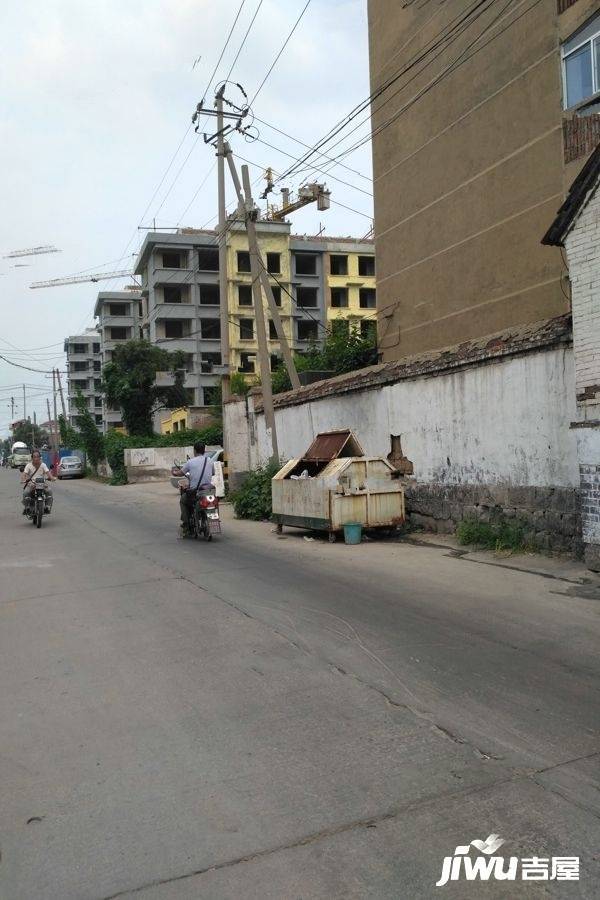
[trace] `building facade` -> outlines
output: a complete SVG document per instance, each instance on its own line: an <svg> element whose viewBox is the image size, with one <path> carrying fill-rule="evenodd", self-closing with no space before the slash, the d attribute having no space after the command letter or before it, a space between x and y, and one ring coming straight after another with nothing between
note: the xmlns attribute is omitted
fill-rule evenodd
<svg viewBox="0 0 600 900"><path fill-rule="evenodd" d="M100 387L101 369L111 360L114 349L120 344L140 337L140 307L142 296L140 292L128 290L124 291L107 291L98 293L94 314L98 321L98 331L100 338L100 351L97 382ZM121 411L110 407L102 397L95 399L95 403L100 399L99 413L96 420L98 425L105 432L113 428L123 428Z"/></svg>
<svg viewBox="0 0 600 900"><path fill-rule="evenodd" d="M222 373L218 246L215 232L185 229L174 234L151 232L146 237L134 269L142 283L141 328L144 336L162 347L186 352L186 387L191 405L206 407L212 405ZM290 223L259 219L256 226L261 253L288 341L295 352L307 351L314 342L319 343L328 329L339 320L356 321L364 334L375 321L375 262L373 242L351 238L303 237L290 234ZM243 373L251 381L258 371L258 352L248 242L243 223L231 222L227 231L228 323L231 371ZM280 364L281 357L280 343L265 303L266 328L272 369Z"/></svg>
<svg viewBox="0 0 600 900"><path fill-rule="evenodd" d="M82 394L86 400L87 405L99 428L103 427L103 402L100 389L101 381L102 356L101 351L101 335L98 329L90 328L81 334L71 336L65 339L64 348L67 360L67 405L69 424L76 426L79 414L75 402L78 391Z"/></svg>
<svg viewBox="0 0 600 900"><path fill-rule="evenodd" d="M600 40L600 0L546 0L530 5L516 0L499 11L495 3L467 5L461 0L437 4L398 3L394 0L368 0L372 113L379 347L384 361L394 360L562 314L569 309L570 297L565 265L558 249L542 248L540 239L575 175L600 138L600 77L595 64Z"/></svg>

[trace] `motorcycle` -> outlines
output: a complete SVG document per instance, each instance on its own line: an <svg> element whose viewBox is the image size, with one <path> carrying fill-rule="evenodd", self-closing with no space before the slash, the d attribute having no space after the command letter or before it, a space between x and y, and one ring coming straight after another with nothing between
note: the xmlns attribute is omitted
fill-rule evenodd
<svg viewBox="0 0 600 900"><path fill-rule="evenodd" d="M37 528L41 528L43 517L46 510L47 498L45 488L45 477L36 477L33 482L33 489L26 502L25 511L26 516L31 519L33 524L37 526Z"/></svg>
<svg viewBox="0 0 600 900"><path fill-rule="evenodd" d="M214 488L203 487L195 491L189 514L189 536L197 539L212 540L213 534L222 534L219 505L219 501ZM175 464L172 469L172 476L171 483L183 493L189 491L189 483L187 478L178 477L176 473L180 468L179 464Z"/></svg>

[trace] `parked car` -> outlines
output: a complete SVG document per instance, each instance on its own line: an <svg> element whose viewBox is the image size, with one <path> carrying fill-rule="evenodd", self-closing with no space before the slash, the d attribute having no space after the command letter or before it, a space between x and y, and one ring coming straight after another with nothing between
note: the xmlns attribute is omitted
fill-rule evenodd
<svg viewBox="0 0 600 900"><path fill-rule="evenodd" d="M61 459L58 468L57 475L59 479L73 477L84 477L85 473L84 465L81 459L76 456L67 456L62 458Z"/></svg>

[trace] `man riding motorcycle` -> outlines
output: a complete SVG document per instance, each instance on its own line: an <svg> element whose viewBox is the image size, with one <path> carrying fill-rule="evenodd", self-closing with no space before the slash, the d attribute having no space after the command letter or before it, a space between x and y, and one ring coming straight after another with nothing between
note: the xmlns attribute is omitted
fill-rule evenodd
<svg viewBox="0 0 600 900"><path fill-rule="evenodd" d="M24 485L23 494L24 516L34 488L36 478L41 477L45 478L44 488L46 496L45 512L50 513L53 501L53 494L47 482L56 480L41 458L40 450L33 450L31 456L31 461L25 467L21 475L21 481Z"/></svg>
<svg viewBox="0 0 600 900"><path fill-rule="evenodd" d="M211 487L215 469L212 458L205 453L205 444L197 441L194 445L194 457L188 460L180 467L173 467L173 476L180 477L187 476L189 483L188 488L181 491L180 499L181 519L181 525L183 533L190 533L190 515L198 489Z"/></svg>

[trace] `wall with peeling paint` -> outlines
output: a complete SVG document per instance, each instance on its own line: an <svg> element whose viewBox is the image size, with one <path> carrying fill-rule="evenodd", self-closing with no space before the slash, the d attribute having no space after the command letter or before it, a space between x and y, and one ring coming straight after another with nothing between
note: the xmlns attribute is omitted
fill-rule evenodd
<svg viewBox="0 0 600 900"><path fill-rule="evenodd" d="M575 417L574 367L572 347L566 344L486 361L454 370L405 379L390 385L315 399L296 405L276 408L280 458L300 457L318 432L351 427L367 454L388 455L391 434L402 434L402 451L414 463L414 477L422 484L474 484L573 487L580 485L575 437L569 426ZM262 412L253 411L258 398L251 395L247 400L226 404L225 412L230 472L239 474L267 461L272 451Z"/></svg>

